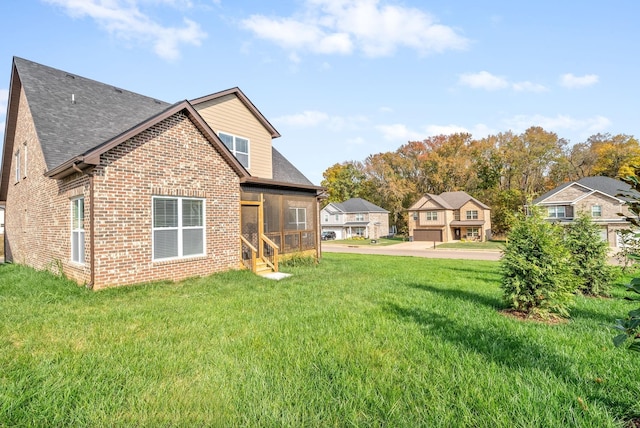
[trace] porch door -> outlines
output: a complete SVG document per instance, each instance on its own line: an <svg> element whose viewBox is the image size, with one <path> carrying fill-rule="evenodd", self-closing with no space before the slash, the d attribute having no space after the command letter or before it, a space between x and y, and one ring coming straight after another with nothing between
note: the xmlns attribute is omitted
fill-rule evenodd
<svg viewBox="0 0 640 428"><path fill-rule="evenodd" d="M261 201L241 201L241 208L240 218L241 226L241 235L258 250L258 257L262 257L262 247L260 237L263 232L263 207Z"/></svg>

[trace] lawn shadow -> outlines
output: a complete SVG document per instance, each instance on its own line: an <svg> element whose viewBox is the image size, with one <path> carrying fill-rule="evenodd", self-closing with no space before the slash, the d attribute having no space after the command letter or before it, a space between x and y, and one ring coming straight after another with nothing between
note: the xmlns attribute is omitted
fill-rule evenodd
<svg viewBox="0 0 640 428"><path fill-rule="evenodd" d="M521 337L505 326L483 324L482 328L469 325L464 325L454 317L448 317L438 313L417 308L411 308L403 307L395 303L387 303L384 308L388 313L396 317L413 322L428 330L429 334L435 334L441 340L452 344L459 348L472 351L500 365L516 370L527 368L551 373L563 381L575 383L576 377L571 368L571 363L566 356L540 346L525 337Z"/></svg>
<svg viewBox="0 0 640 428"><path fill-rule="evenodd" d="M414 283L407 285L409 287L441 295L444 297L463 300L473 303L479 304L499 310L506 308L506 306L500 299L484 295L462 290L454 289L440 288L429 285Z"/></svg>
<svg viewBox="0 0 640 428"><path fill-rule="evenodd" d="M477 327L459 320L453 313L451 317L432 311L410 307L404 307L396 303L388 302L382 308L391 316L414 323L424 329L425 334L437 336L439 340L453 344L457 348L469 350L495 363L515 371L526 369L537 370L543 374L548 372L569 385L579 385L582 381L577 364L564 354L557 352L552 348L535 343L523 333L518 333L511 329L508 324L491 324L483 323ZM628 411L628 403L605 397L597 391L590 391L589 397L603 402L617 413ZM476 302L484 300L485 304L493 305L494 299L487 299L482 296L477 296L472 293L458 292L454 290L441 290L420 286L431 291L442 292L441 294L464 298Z"/></svg>

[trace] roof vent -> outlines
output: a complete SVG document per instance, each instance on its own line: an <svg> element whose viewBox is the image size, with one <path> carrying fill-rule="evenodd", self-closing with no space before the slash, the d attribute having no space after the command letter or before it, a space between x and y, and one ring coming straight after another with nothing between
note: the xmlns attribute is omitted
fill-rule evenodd
<svg viewBox="0 0 640 428"><path fill-rule="evenodd" d="M75 79L75 76L67 73L66 76L67 77L73 79Z"/></svg>
<svg viewBox="0 0 640 428"><path fill-rule="evenodd" d="M121 89L117 88L114 87L114 90L119 93L123 93L123 91Z"/></svg>

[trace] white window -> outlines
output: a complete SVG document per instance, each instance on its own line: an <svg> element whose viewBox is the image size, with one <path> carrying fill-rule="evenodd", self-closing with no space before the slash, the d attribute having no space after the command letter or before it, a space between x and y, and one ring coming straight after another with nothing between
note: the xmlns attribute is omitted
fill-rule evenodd
<svg viewBox="0 0 640 428"><path fill-rule="evenodd" d="M366 228L362 227L357 227L355 228L354 229L354 233L355 235L360 237L364 237L365 235Z"/></svg>
<svg viewBox="0 0 640 428"><path fill-rule="evenodd" d="M553 218L564 218L565 216L565 206L551 206L549 207L548 208L548 217Z"/></svg>
<svg viewBox="0 0 640 428"><path fill-rule="evenodd" d="M335 220L338 221L340 220L340 216L339 214L335 214Z"/></svg>
<svg viewBox="0 0 640 428"><path fill-rule="evenodd" d="M438 212L436 211L428 211L425 213L425 217L427 221L431 221L438 220Z"/></svg>
<svg viewBox="0 0 640 428"><path fill-rule="evenodd" d="M21 178L21 161L20 150L18 150L15 154L15 182L19 182Z"/></svg>
<svg viewBox="0 0 640 428"><path fill-rule="evenodd" d="M306 230L306 208L289 208L289 217L288 221L291 229L300 230Z"/></svg>
<svg viewBox="0 0 640 428"><path fill-rule="evenodd" d="M602 207L599 205L593 205L591 208L591 213L592 217L602 217Z"/></svg>
<svg viewBox="0 0 640 428"><path fill-rule="evenodd" d="M84 264L85 260L85 241L84 218L84 199L83 197L71 200L71 218L72 222L71 229L71 261L80 264Z"/></svg>
<svg viewBox="0 0 640 428"><path fill-rule="evenodd" d="M466 211L466 219L469 220L477 220L478 218L478 211L476 210L470 210Z"/></svg>
<svg viewBox="0 0 640 428"><path fill-rule="evenodd" d="M205 206L204 199L175 197L153 197L153 260L159 260L200 256L205 254L205 230L204 226Z"/></svg>
<svg viewBox="0 0 640 428"><path fill-rule="evenodd" d="M23 147L24 167L22 172L23 178L26 178L27 176L27 147L26 142Z"/></svg>
<svg viewBox="0 0 640 428"><path fill-rule="evenodd" d="M325 214L324 218L324 222L329 222L329 215L327 214Z"/></svg>
<svg viewBox="0 0 640 428"><path fill-rule="evenodd" d="M355 221L364 221L365 217L364 214L360 213L359 214L355 214Z"/></svg>
<svg viewBox="0 0 640 428"><path fill-rule="evenodd" d="M467 228L466 231L466 236L471 239L479 237L479 228Z"/></svg>
<svg viewBox="0 0 640 428"><path fill-rule="evenodd" d="M220 132L219 135L220 138L227 148L233 153L236 158L245 168L249 168L249 140L245 138L240 137L225 133Z"/></svg>

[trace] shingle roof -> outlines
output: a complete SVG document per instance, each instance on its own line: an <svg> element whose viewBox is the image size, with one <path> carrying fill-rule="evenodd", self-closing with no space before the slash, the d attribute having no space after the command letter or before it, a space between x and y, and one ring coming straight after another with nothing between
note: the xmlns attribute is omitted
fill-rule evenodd
<svg viewBox="0 0 640 428"><path fill-rule="evenodd" d="M13 58L22 85L26 94L38 137L41 143L47 167L51 169L71 158L82 153L131 128L146 119L166 109L170 104L69 73L20 58Z"/></svg>
<svg viewBox="0 0 640 428"><path fill-rule="evenodd" d="M84 154L155 116L171 108L172 104L122 89L24 59L15 57L14 62L21 84L25 92L48 169L51 170L76 156ZM296 185L313 186L311 182L279 152L273 148L272 157L273 181ZM208 97L229 93L242 93L237 87ZM273 128L272 136L280 136Z"/></svg>
<svg viewBox="0 0 640 428"><path fill-rule="evenodd" d="M372 203L361 198L353 198L340 203L333 203L334 207L335 206L343 212L348 213L371 212L379 212L388 213L388 211Z"/></svg>
<svg viewBox="0 0 640 428"><path fill-rule="evenodd" d="M274 181L304 185L313 186L313 183L306 178L298 169L285 158L282 154L272 147L272 175Z"/></svg>
<svg viewBox="0 0 640 428"><path fill-rule="evenodd" d="M466 203L471 200L475 201L479 206L485 209L489 209L489 207L471 196L463 191L456 191L454 192L444 192L439 195L442 199L446 201L453 209L458 209L462 207Z"/></svg>
<svg viewBox="0 0 640 428"><path fill-rule="evenodd" d="M618 196L621 192L629 192L633 194L637 194L640 198L640 194L632 190L630 185L622 181L608 177L602 176L594 176L592 177L585 177L579 180L565 183L533 200L532 204L537 204L566 188L577 183L589 189L598 191L607 195L623 200L627 200L630 198Z"/></svg>

